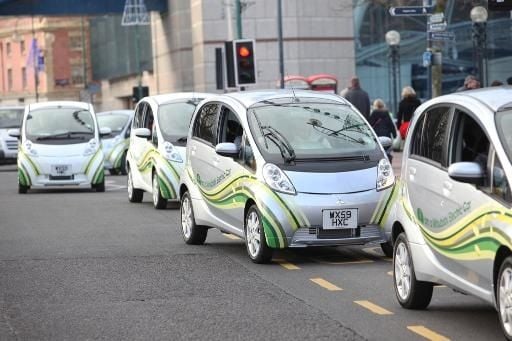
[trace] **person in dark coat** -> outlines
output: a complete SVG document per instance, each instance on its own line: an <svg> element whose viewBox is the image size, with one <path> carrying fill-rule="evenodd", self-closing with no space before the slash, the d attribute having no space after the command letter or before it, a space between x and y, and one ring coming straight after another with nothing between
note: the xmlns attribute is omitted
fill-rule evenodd
<svg viewBox="0 0 512 341"><path fill-rule="evenodd" d="M341 91L340 95L346 99L355 106L362 115L368 120L370 112L370 100L367 92L362 89L360 85L359 78L353 76L350 81L350 86L347 88Z"/></svg>
<svg viewBox="0 0 512 341"><path fill-rule="evenodd" d="M417 107L421 105L421 101L416 97L416 93L412 87L407 86L402 89L402 99L399 104L399 107L397 115L397 120L396 125L399 130L401 138L404 140L407 134L409 124Z"/></svg>
<svg viewBox="0 0 512 341"><path fill-rule="evenodd" d="M382 136L389 137L393 139L397 136L396 128L392 120L389 112L386 108L384 101L381 99L376 99L373 103L373 107L374 109L371 114L368 121L373 128L378 137ZM392 146L386 149L386 153L390 162L392 161L392 156L391 152Z"/></svg>

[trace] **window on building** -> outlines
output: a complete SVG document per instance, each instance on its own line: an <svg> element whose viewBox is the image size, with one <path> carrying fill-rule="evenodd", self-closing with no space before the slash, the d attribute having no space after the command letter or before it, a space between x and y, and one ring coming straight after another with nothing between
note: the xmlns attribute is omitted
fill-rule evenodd
<svg viewBox="0 0 512 341"><path fill-rule="evenodd" d="M27 74L25 66L24 68L23 66L21 70L22 78L22 85L23 89L26 89L27 87Z"/></svg>
<svg viewBox="0 0 512 341"><path fill-rule="evenodd" d="M83 74L83 70L82 65L72 65L71 68L71 78L72 84L77 85L83 84L84 83Z"/></svg>
<svg viewBox="0 0 512 341"><path fill-rule="evenodd" d="M73 34L69 36L69 46L71 50L81 50L82 48L82 36L80 35L76 35L76 33L73 33Z"/></svg>
<svg viewBox="0 0 512 341"><path fill-rule="evenodd" d="M23 40L21 41L20 42L20 53L23 54L25 53L25 41Z"/></svg>
<svg viewBox="0 0 512 341"><path fill-rule="evenodd" d="M13 86L13 76L12 69L8 69L7 72L7 78L8 86L8 90L12 90Z"/></svg>
<svg viewBox="0 0 512 341"><path fill-rule="evenodd" d="M6 44L6 52L7 56L10 56L11 54L11 44L12 43L8 42Z"/></svg>

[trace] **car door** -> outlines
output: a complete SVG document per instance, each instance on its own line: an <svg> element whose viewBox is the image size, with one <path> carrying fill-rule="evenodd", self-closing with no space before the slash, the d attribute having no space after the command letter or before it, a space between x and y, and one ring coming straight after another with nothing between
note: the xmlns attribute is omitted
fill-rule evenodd
<svg viewBox="0 0 512 341"><path fill-rule="evenodd" d="M440 222L445 213L447 204L444 195L444 187L447 176L446 158L447 152L446 145L452 108L448 105L438 105L425 109L414 126L411 137L409 156L406 162L405 176L404 180L407 188L411 212L415 216L424 238L430 246L428 235L441 231L444 227Z"/></svg>
<svg viewBox="0 0 512 341"><path fill-rule="evenodd" d="M130 134L130 142L129 153L131 162L130 167L132 174L132 178L134 183L134 187L138 188L142 188L143 184L143 180L142 176L141 171L138 166L142 164L144 153L144 148L147 141L145 138L139 137L134 134ZM136 108L133 125L134 130L135 129L144 127L144 118L146 109L148 105L144 102L139 102Z"/></svg>
<svg viewBox="0 0 512 341"><path fill-rule="evenodd" d="M147 139L142 139L143 147L143 155L141 176L143 183L143 187L147 192L152 192L152 173L153 165L152 160L149 156L151 151L155 149L154 141L157 137L156 132L153 111L151 105L147 102L143 122L143 127L148 129L151 133L151 136Z"/></svg>

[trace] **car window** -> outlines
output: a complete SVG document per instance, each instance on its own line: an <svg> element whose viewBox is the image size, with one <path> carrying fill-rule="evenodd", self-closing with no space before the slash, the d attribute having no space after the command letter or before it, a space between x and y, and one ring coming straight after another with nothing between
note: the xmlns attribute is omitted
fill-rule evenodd
<svg viewBox="0 0 512 341"><path fill-rule="evenodd" d="M169 103L160 105L158 109L158 118L159 128L165 141L168 141L172 143L179 143L184 143L188 134L191 119L197 105L202 99L200 98L191 99L180 101L176 101Z"/></svg>
<svg viewBox="0 0 512 341"><path fill-rule="evenodd" d="M498 112L496 115L496 126L501 143L506 152L510 161L512 158L512 110L505 110L507 111Z"/></svg>
<svg viewBox="0 0 512 341"><path fill-rule="evenodd" d="M217 117L219 106L218 104L205 104L200 110L198 114L194 123L193 132L193 136L203 140L213 145L217 144L216 143L217 135L216 131L217 125Z"/></svg>
<svg viewBox="0 0 512 341"><path fill-rule="evenodd" d="M226 107L222 107L219 122L219 143L224 142L228 142L235 143L239 149L242 143L243 128L238 118L234 112Z"/></svg>
<svg viewBox="0 0 512 341"><path fill-rule="evenodd" d="M111 129L111 133L109 136L105 136L103 138L116 136L120 134L124 128L129 118L129 116L122 114L109 114L105 115L97 115L97 119L99 127L107 127Z"/></svg>
<svg viewBox="0 0 512 341"><path fill-rule="evenodd" d="M446 139L448 126L450 115L450 108L446 106L441 106L430 109L424 113L416 125L412 136L411 147L410 151L411 155L419 156L430 160L441 165L443 165L444 146L446 145Z"/></svg>
<svg viewBox="0 0 512 341"><path fill-rule="evenodd" d="M494 164L492 168L492 186L491 190L493 195L502 200L508 203L512 203L512 196L510 186L506 176L499 158L495 154L494 160Z"/></svg>
<svg viewBox="0 0 512 341"><path fill-rule="evenodd" d="M484 131L477 121L466 112L460 109L456 109L454 117L455 119L453 139L451 144L450 153L450 163L461 162L475 162L479 163L484 171L486 171L490 145L489 140Z"/></svg>
<svg viewBox="0 0 512 341"><path fill-rule="evenodd" d="M0 128L18 128L21 126L24 109L22 108L16 109L18 108L0 108Z"/></svg>
<svg viewBox="0 0 512 341"><path fill-rule="evenodd" d="M133 126L135 127L133 128L139 128L143 127L143 120L146 107L146 103L144 102L140 102L137 106L135 113Z"/></svg>
<svg viewBox="0 0 512 341"><path fill-rule="evenodd" d="M242 159L245 166L254 171L256 170L256 161L254 155L253 150L247 137L248 136L244 136L241 153L241 159Z"/></svg>

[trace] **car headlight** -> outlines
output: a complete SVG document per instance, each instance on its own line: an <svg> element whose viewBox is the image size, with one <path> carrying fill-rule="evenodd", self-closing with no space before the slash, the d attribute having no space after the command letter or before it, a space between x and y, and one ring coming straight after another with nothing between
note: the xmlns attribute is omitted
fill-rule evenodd
<svg viewBox="0 0 512 341"><path fill-rule="evenodd" d="M94 139L90 139L85 149L83 154L84 156L88 156L94 154L98 149L98 144L96 140Z"/></svg>
<svg viewBox="0 0 512 341"><path fill-rule="evenodd" d="M183 162L183 161L178 151L174 146L173 144L169 142L165 142L163 146L166 154L166 158L170 161L179 162Z"/></svg>
<svg viewBox="0 0 512 341"><path fill-rule="evenodd" d="M293 185L289 179L286 175L280 168L273 164L268 163L263 166L263 176L264 180L268 186L277 191L289 194L295 195L296 191Z"/></svg>
<svg viewBox="0 0 512 341"><path fill-rule="evenodd" d="M26 140L23 145L24 149L30 156L37 157L38 155L37 150L33 147L33 143L29 140Z"/></svg>
<svg viewBox="0 0 512 341"><path fill-rule="evenodd" d="M390 187L394 184L395 179L392 167L388 159L384 158L379 161L377 172L377 180L376 187L377 191L383 190Z"/></svg>

